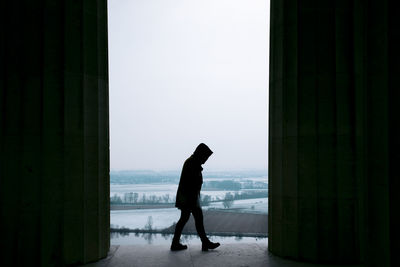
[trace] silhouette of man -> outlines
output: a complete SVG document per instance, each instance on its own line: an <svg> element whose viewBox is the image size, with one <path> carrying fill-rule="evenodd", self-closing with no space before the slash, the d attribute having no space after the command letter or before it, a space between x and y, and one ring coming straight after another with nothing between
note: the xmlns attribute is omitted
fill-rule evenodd
<svg viewBox="0 0 400 267"><path fill-rule="evenodd" d="M196 229L199 236L202 242L202 250L205 251L216 248L221 244L211 242L206 235L203 222L203 215L200 203L200 192L203 181L201 171L204 169L200 166L205 163L212 153L213 153L207 145L200 143L197 147L193 154L185 161L182 170L179 184L176 197L176 202L175 206L181 210L181 217L176 225L175 232L171 246L171 250L175 251L187 249L187 246L180 243L180 239L182 231L191 214L194 216Z"/></svg>

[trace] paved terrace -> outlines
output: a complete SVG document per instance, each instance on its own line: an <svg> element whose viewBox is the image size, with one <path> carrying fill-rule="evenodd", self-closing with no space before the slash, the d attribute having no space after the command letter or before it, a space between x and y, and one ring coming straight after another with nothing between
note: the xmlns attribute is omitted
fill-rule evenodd
<svg viewBox="0 0 400 267"><path fill-rule="evenodd" d="M188 249L183 251L175 252L170 251L168 245L141 245L119 246L112 246L109 255L106 259L95 263L84 265L84 267L123 267L127 266L154 267L213 267L213 266L220 267L226 266L233 267L257 266L270 267L315 267L326 266L335 267L335 265L320 265L296 262L277 257L268 252L267 248L267 244L249 243L239 244L221 244L221 247L213 251L202 252L200 244L189 245Z"/></svg>

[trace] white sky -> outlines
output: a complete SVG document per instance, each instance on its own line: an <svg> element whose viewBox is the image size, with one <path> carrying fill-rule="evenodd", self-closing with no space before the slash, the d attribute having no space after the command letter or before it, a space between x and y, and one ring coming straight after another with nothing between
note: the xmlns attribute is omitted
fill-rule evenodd
<svg viewBox="0 0 400 267"><path fill-rule="evenodd" d="M265 0L108 0L109 21L110 127L111 170L132 169L179 170L185 160L200 142L205 143L215 152L204 166L208 170L224 170L267 169L267 135L269 28L269 1Z"/></svg>

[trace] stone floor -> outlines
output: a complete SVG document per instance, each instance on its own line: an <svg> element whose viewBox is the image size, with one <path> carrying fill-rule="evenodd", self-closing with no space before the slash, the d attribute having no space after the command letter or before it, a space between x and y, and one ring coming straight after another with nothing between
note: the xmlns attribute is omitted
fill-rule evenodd
<svg viewBox="0 0 400 267"><path fill-rule="evenodd" d="M281 267L312 267L327 266L334 267L334 265L319 265L295 262L277 257L268 252L267 248L267 244L249 243L243 243L239 244L223 244L218 249L207 252L202 252L200 244L189 245L187 250L176 252L171 252L168 245L138 245L112 246L109 255L106 259L95 263L84 265L86 267L123 267L127 266L156 267L165 267L169 266L178 267L190 267L205 266L209 267L216 266L220 267L227 266L231 267L236 266L241 267L250 266Z"/></svg>

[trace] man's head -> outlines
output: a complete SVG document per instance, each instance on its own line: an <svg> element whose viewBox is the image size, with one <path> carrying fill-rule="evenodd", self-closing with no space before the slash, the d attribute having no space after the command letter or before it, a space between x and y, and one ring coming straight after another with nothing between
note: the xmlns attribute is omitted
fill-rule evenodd
<svg viewBox="0 0 400 267"><path fill-rule="evenodd" d="M213 152L211 150L208 146L203 143L200 143L197 147L193 154L200 162L202 164L204 164Z"/></svg>

